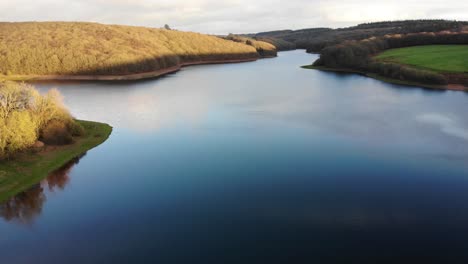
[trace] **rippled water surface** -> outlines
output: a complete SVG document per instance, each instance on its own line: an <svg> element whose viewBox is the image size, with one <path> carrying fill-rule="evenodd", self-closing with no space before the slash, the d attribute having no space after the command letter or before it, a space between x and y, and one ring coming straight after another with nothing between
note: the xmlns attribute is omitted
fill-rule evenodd
<svg viewBox="0 0 468 264"><path fill-rule="evenodd" d="M43 92L52 87L59 88L72 112L77 118L107 122L115 128L107 142L66 166L26 192L0 206L0 263L349 263L452 263L468 257L468 94L461 92L428 90L391 85L357 75L344 75L301 69L317 57L300 51L284 52L277 58L248 63L189 67L176 74L155 80L124 83L38 83Z"/></svg>

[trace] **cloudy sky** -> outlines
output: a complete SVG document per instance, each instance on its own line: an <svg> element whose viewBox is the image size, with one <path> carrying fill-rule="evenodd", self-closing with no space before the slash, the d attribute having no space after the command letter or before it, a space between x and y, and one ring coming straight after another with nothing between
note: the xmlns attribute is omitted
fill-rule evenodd
<svg viewBox="0 0 468 264"><path fill-rule="evenodd" d="M363 22L387 20L422 18L438 18L462 20L468 20L468 1L460 0L422 0L389 1L367 0L247 0L73 0L0 0L0 20L5 21L91 21L103 23L137 25L153 27L160 27L166 23L175 28L182 30L195 31L214 34L255 32L282 29L296 29L312 27L339 27L348 26Z"/></svg>

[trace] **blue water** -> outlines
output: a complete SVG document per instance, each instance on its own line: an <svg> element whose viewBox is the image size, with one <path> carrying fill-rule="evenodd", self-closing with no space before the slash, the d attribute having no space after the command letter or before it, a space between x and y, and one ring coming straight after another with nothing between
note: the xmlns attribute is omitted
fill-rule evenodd
<svg viewBox="0 0 468 264"><path fill-rule="evenodd" d="M309 64L317 57L300 51L282 52L278 58L248 63L188 67L175 74L155 80L123 83L41 83L36 85L43 91L56 86L65 97L65 102L77 118L107 122L114 127L113 135L104 144L90 151L76 164L72 164L10 201L9 206L0 206L0 263L338 263L468 263L468 93L452 91L436 91L392 85L357 75L347 75L300 69L301 65Z"/></svg>

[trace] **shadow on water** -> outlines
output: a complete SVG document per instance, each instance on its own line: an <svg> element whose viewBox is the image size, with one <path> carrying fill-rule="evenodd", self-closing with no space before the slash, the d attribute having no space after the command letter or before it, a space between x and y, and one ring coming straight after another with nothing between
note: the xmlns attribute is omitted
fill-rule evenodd
<svg viewBox="0 0 468 264"><path fill-rule="evenodd" d="M167 70L172 68L191 64L196 65L223 64L238 60L241 62L249 62L260 58L257 52L250 52L238 53L228 52L226 53L205 53L194 56L178 54L126 61L118 64L105 66L101 65L84 69L79 69L75 71L68 71L56 73L50 73L45 75L68 76L89 76L92 78L101 76L121 76L148 73ZM142 79L114 80L38 80L31 80L30 83L55 84L71 84L94 83L98 82L104 85L115 86L124 86L130 83L140 83L149 82L174 74L177 70L165 74L153 77L149 76Z"/></svg>
<svg viewBox="0 0 468 264"><path fill-rule="evenodd" d="M324 71L320 71L326 75L334 76L333 77L335 78L343 81L348 80L354 80L357 78L368 78L375 81L382 82L389 86L390 86L395 89L413 89L417 88L429 93L444 93L449 91L451 90L441 89L431 88L417 85L401 84L393 83L378 79L367 76L366 75L361 73L342 72ZM468 92L464 92L467 93L468 95Z"/></svg>
<svg viewBox="0 0 468 264"><path fill-rule="evenodd" d="M37 217L41 214L44 205L47 200L45 190L47 189L50 193L64 189L70 181L70 177L69 175L74 166L79 163L79 160L86 155L86 153L81 156L73 159L69 162L59 169L51 173L44 179L27 190L11 198L0 205L0 217L5 219L7 221L14 221L23 224L32 224Z"/></svg>

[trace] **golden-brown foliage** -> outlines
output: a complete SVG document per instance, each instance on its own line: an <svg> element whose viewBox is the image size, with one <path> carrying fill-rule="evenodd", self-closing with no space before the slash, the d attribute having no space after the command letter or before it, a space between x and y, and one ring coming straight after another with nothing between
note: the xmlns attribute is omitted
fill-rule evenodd
<svg viewBox="0 0 468 264"><path fill-rule="evenodd" d="M57 143L61 144L70 143L70 138L73 133L71 128L76 131L79 130L71 116L62 103L60 94L57 90L53 89L43 96L30 85L11 82L0 82L0 159L8 157L33 145L39 137L45 137L51 143Z"/></svg>
<svg viewBox="0 0 468 264"><path fill-rule="evenodd" d="M256 40L269 43L276 47L277 50L280 51L295 50L296 48L296 44L292 42L287 41L282 39L271 37L255 37Z"/></svg>
<svg viewBox="0 0 468 264"><path fill-rule="evenodd" d="M14 111L4 120L0 120L0 123L3 123L0 136L1 139L0 142L3 142L3 145L0 145L0 157L8 155L13 153L19 150L24 149L34 144L37 138L36 127L35 122L29 111Z"/></svg>
<svg viewBox="0 0 468 264"><path fill-rule="evenodd" d="M277 50L275 46L274 45L267 42L257 40L253 38L231 34L230 34L224 38L230 40L234 42L241 43L254 47L260 55L260 56L265 57L270 57L277 56Z"/></svg>
<svg viewBox="0 0 468 264"><path fill-rule="evenodd" d="M258 54L254 48L248 45L227 41L218 37L195 33L152 28L71 22L27 22L23 23L0 23L0 75L84 75L115 75L137 73L152 71L178 65L183 62L191 62L217 60L257 58Z"/></svg>
<svg viewBox="0 0 468 264"><path fill-rule="evenodd" d="M71 134L68 128L67 124L59 120L54 119L47 123L41 131L40 139L45 143L47 144L56 145L62 145L69 144L73 142L73 139Z"/></svg>
<svg viewBox="0 0 468 264"><path fill-rule="evenodd" d="M58 120L66 124L71 123L72 119L70 114L63 104L63 99L61 95L57 89L52 89L47 92L43 97L35 90L34 96L34 100L35 104L31 109L36 119L38 129L44 128L48 123L54 120Z"/></svg>

